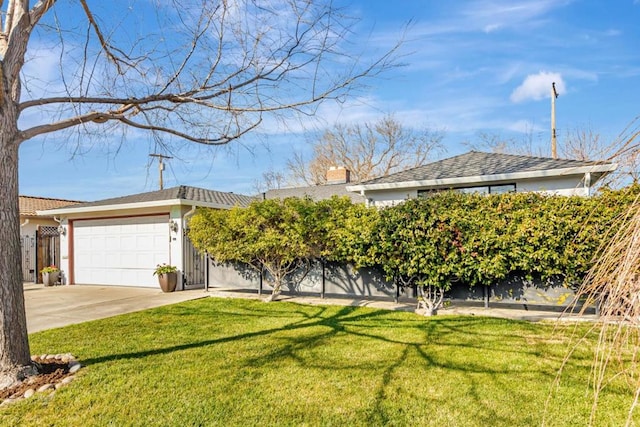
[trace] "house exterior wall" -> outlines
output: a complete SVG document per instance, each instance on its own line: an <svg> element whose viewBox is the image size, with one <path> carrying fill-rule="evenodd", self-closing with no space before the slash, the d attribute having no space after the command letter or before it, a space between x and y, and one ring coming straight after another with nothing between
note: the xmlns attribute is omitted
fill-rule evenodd
<svg viewBox="0 0 640 427"><path fill-rule="evenodd" d="M50 218L24 217L20 217L20 221L21 227L20 226L21 236L35 236L37 228L40 226L53 226L58 227L59 223ZM28 222L25 221L28 219Z"/></svg>
<svg viewBox="0 0 640 427"><path fill-rule="evenodd" d="M417 197L418 191L417 189L408 189L404 190L389 190L367 191L364 196L367 200L368 206L375 207L389 207L397 204L405 200Z"/></svg>
<svg viewBox="0 0 640 427"><path fill-rule="evenodd" d="M584 186L584 180L582 175L575 175L573 176L545 178L504 182L501 181L484 183L486 185L497 185L511 183L515 182L517 192L536 192L546 194L569 196L589 196L589 189ZM436 188L422 188L418 189L401 189L379 190L366 190L365 197L368 201L369 206L382 207L392 206L410 198L416 198L419 190L438 189ZM470 187L482 187L483 183L476 183L468 185Z"/></svg>
<svg viewBox="0 0 640 427"><path fill-rule="evenodd" d="M588 196L589 193L584 185L584 181L582 176L572 176L568 177L564 177L543 179L522 181L516 183L517 192L536 192L548 194L567 196Z"/></svg>

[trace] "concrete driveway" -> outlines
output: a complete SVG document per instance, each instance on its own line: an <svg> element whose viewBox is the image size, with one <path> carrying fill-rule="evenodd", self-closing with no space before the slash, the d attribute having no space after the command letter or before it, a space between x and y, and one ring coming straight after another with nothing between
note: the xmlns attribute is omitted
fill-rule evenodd
<svg viewBox="0 0 640 427"><path fill-rule="evenodd" d="M81 285L45 287L41 284L25 283L24 288L28 331L29 333L83 322L175 303L207 297L203 289L167 293L163 293L160 289L117 286L103 286Z"/></svg>

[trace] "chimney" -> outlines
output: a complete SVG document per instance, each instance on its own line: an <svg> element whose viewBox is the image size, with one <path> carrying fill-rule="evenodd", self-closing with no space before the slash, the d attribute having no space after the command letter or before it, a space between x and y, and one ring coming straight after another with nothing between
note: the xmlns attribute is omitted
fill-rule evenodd
<svg viewBox="0 0 640 427"><path fill-rule="evenodd" d="M344 167L331 167L327 172L326 176L327 184L345 184L350 182L350 171Z"/></svg>

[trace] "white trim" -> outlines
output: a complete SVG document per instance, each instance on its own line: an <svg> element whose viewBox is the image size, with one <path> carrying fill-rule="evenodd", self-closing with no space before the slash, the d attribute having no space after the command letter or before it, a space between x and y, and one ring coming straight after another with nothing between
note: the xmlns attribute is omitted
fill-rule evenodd
<svg viewBox="0 0 640 427"><path fill-rule="evenodd" d="M234 206L223 204L208 202L194 201L179 199L164 200L144 202L137 202L121 204L115 204L79 207L70 207L47 210L35 211L39 215L62 215L97 212L104 212L120 210L140 209L158 207L184 206L203 207L222 209L230 209Z"/></svg>
<svg viewBox="0 0 640 427"><path fill-rule="evenodd" d="M358 192L373 190L404 189L410 188L433 187L486 183L500 181L506 181L550 177L576 175L587 173L604 173L614 171L619 165L615 164L609 164L544 170L488 175L482 175L463 177L398 182L390 183L368 184L355 185L346 187L347 191Z"/></svg>

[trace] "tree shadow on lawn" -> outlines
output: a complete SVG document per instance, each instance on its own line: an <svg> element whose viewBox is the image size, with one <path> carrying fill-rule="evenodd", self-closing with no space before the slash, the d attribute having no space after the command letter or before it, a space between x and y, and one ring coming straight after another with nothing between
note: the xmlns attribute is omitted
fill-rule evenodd
<svg viewBox="0 0 640 427"><path fill-rule="evenodd" d="M83 361L86 366L115 360L144 358L149 356L164 355L180 351L275 335L274 346L259 356L247 358L243 364L250 367L272 364L287 359L307 368L331 372L339 370L364 370L379 375L378 388L372 393L375 397L367 411L367 421L373 425L391 421L394 415L387 410L386 400L397 391L389 390L395 379L396 372L402 369L416 369L416 381L421 381L420 371L464 374L467 397L477 406L478 418L488 425L501 421L507 424L520 420L516 418L503 419L495 409L486 404L487 398L482 392L492 381L494 389L510 391L519 395L518 399L525 401L531 397L526 390L513 385L513 377L530 376L547 380L550 386L556 374L555 368L543 369L561 360L562 356L552 357L542 347L531 349L520 330L532 335L541 334L539 327L526 322L480 317L448 317L426 319L416 315L414 320L405 313L346 306L338 309L322 306L301 306L299 310L279 309L280 302L261 306L257 304L240 312L223 308L216 311L228 316L256 316L262 318L298 318L281 326L165 347L127 353L105 355ZM361 343L376 343L391 349L373 362L367 360L349 359L340 354L322 359L309 359L309 351L328 345L332 340L346 338ZM506 360L493 364L485 359L474 360L461 354L501 354ZM544 366L524 363L510 366L509 357L516 360L542 357L547 360ZM437 400L436 397L425 396L425 399ZM423 361L416 366L415 359ZM426 381L438 381L437 377Z"/></svg>

